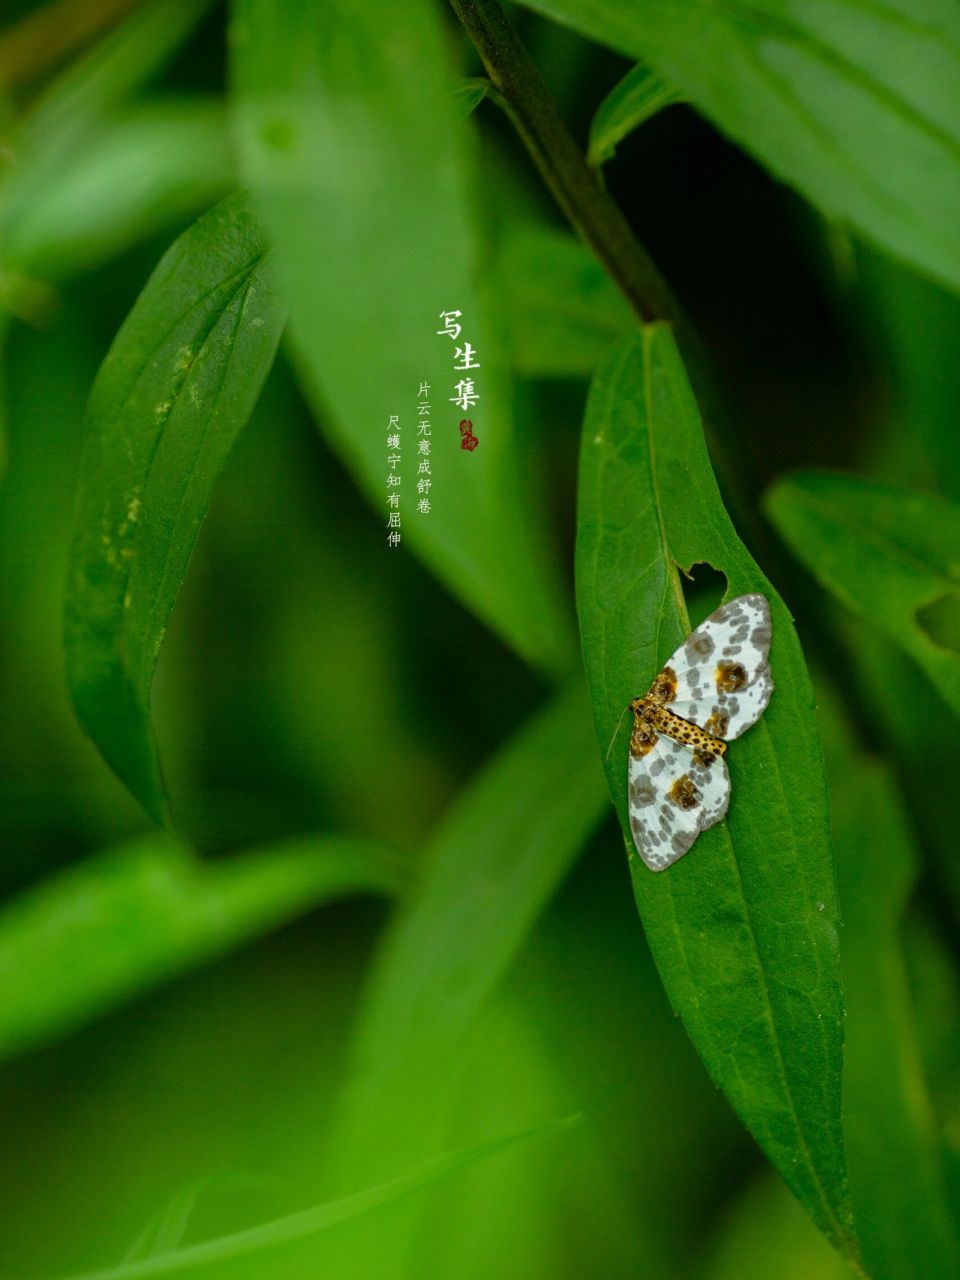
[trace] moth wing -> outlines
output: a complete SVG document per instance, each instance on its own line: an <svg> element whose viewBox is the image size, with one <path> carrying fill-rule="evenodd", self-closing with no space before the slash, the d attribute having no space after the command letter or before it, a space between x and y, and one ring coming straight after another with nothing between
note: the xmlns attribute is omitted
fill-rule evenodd
<svg viewBox="0 0 960 1280"><path fill-rule="evenodd" d="M654 871L663 870L688 851L701 831L721 820L726 814L730 791L730 781L725 761L721 757L704 764L689 748L659 734L656 743L643 757L629 755L628 774L628 808L631 832L636 849L647 867Z"/></svg>
<svg viewBox="0 0 960 1280"><path fill-rule="evenodd" d="M673 654L666 665L676 676L676 693L666 704L672 711L726 740L733 740L755 723L766 708L774 688L768 660L771 637L770 605L762 594L754 593L738 597L721 606L702 623Z"/></svg>

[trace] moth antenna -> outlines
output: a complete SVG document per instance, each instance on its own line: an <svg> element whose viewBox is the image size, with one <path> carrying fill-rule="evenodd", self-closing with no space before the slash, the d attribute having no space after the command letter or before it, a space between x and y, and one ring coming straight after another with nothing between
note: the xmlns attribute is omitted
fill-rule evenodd
<svg viewBox="0 0 960 1280"><path fill-rule="evenodd" d="M629 708L629 703L622 710L605 756L605 760L609 760L609 756L612 750L614 743L619 732L623 717Z"/></svg>

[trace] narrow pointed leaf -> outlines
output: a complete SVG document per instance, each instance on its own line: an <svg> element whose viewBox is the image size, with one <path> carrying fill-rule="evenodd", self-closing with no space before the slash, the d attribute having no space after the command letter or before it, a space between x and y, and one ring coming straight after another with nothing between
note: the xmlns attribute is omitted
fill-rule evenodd
<svg viewBox="0 0 960 1280"><path fill-rule="evenodd" d="M912 492L851 475L803 471L777 483L769 493L766 504L769 515L797 558L843 604L871 621L921 666L949 706L960 714L960 507L932 495Z"/></svg>
<svg viewBox="0 0 960 1280"><path fill-rule="evenodd" d="M853 225L868 238L956 289L960 288L960 58L960 11L951 0L900 0L866 4L859 0L753 0L741 5L706 0L525 0L528 6L632 57L650 63L712 122L828 215Z"/></svg>
<svg viewBox="0 0 960 1280"><path fill-rule="evenodd" d="M0 1057L43 1043L173 976L214 957L323 901L359 892L393 893L403 886L402 868L381 847L337 837L301 838L208 863L198 861L160 832L101 852L10 901L0 915Z"/></svg>
<svg viewBox="0 0 960 1280"><path fill-rule="evenodd" d="M359 480L388 538L388 474L399 476L400 551L411 547L458 597L533 664L552 671L574 662L572 623L561 606L555 565L549 560L533 475L521 477L513 437L511 387L477 270L487 271L470 195L470 122L460 118L453 91L456 80L435 0L393 0L373 6L336 2L275 4L270 0L236 0L233 33L235 114L242 172L276 248L279 280L290 300L292 344L321 428ZM418 511L422 442L430 444L430 513ZM429 384L429 441L419 435L418 393L421 383ZM397 415L402 438L399 463L387 465L390 416ZM466 408L456 405L456 385L471 376L480 399ZM462 449L459 422L469 418L479 445L472 452ZM478 367L468 374L455 368L465 343L469 341ZM458 311L459 336L444 335L443 311Z"/></svg>
<svg viewBox="0 0 960 1280"><path fill-rule="evenodd" d="M79 719L113 769L157 822L167 822L167 805L148 711L152 678L163 636L220 468L253 407L274 356L284 317L274 295L263 238L241 195L226 199L179 238L161 261L121 329L100 370L90 398L80 471L65 613L68 678Z"/></svg>
<svg viewBox="0 0 960 1280"><path fill-rule="evenodd" d="M600 165L613 157L618 143L647 120L666 107L684 100L682 93L652 67L641 62L620 80L598 107L591 124L588 151L588 158L593 165Z"/></svg>
<svg viewBox="0 0 960 1280"><path fill-rule="evenodd" d="M173 1252L181 1243L201 1192L205 1184L204 1180L196 1179L180 1188L145 1227L123 1259L121 1265L129 1265L157 1255Z"/></svg>
<svg viewBox="0 0 960 1280"><path fill-rule="evenodd" d="M810 683L789 614L736 535L721 502L704 444L697 408L669 328L657 324L619 345L598 373L589 396L581 453L577 590L583 647L599 741L605 753L629 698L644 692L658 669L690 629L678 573L704 561L727 575L729 597L759 590L770 600L773 622L772 667L776 689L766 714L729 752L732 793L727 821L703 832L690 852L664 873L649 872L633 849L626 814L627 732L620 730L607 764L608 781L624 831L638 908L666 990L713 1078L821 1229L847 1254L855 1253L847 1198L840 1118L842 1007L837 935L838 913L828 829L827 803Z"/></svg>
<svg viewBox="0 0 960 1280"><path fill-rule="evenodd" d="M390 1175L443 1148L472 1034L488 1001L519 952L536 919L581 850L605 803L605 786L593 749L588 702L580 681L534 716L461 794L425 852L423 877L399 911L376 957L352 1050L352 1068L329 1150L331 1184L339 1187ZM349 1247L331 1273L388 1280L407 1274L406 1244L413 1224L410 1218Z"/></svg>
<svg viewBox="0 0 960 1280"><path fill-rule="evenodd" d="M354 1050L355 1062L332 1159L347 1182L371 1171L364 1163L374 1151L381 1171L391 1171L436 1149L445 1117L444 1105L462 1047L485 1003L510 964L548 898L568 870L596 822L604 800L603 780L592 753L588 706L581 684L564 692L533 718L475 779L454 806L426 852L424 874L382 943L363 1005Z"/></svg>
<svg viewBox="0 0 960 1280"><path fill-rule="evenodd" d="M569 1129L581 1119L575 1115L544 1123L486 1143L452 1152L419 1165L409 1172L351 1195L245 1230L128 1264L75 1276L69 1280L144 1280L148 1277L194 1272L195 1268L240 1258L312 1236L399 1200L448 1177L475 1161L491 1157L515 1144Z"/></svg>

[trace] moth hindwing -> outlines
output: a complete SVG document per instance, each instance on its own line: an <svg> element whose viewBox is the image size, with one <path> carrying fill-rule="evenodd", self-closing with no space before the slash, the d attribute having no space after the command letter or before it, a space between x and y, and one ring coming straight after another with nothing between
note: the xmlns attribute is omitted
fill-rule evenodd
<svg viewBox="0 0 960 1280"><path fill-rule="evenodd" d="M747 594L724 604L706 619L671 656L643 696L630 703L633 718L628 765L628 807L631 833L638 853L650 870L663 870L688 851L701 831L725 817L730 797L730 781L725 758L726 744L755 723L766 707L774 688L769 665L771 626L768 601L761 594Z"/></svg>

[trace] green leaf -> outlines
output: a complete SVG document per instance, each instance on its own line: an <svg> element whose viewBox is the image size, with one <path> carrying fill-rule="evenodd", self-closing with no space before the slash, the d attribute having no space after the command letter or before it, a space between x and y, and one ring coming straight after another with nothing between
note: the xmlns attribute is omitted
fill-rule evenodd
<svg viewBox="0 0 960 1280"><path fill-rule="evenodd" d="M520 224L509 228L498 246L494 263L498 328L510 352L512 365L519 373L536 377L590 377L612 340L626 332L635 321L633 313L592 254L570 234L537 224Z"/></svg>
<svg viewBox="0 0 960 1280"><path fill-rule="evenodd" d="M592 165L598 166L613 158L618 142L664 108L683 101L683 93L651 67L642 63L633 68L615 86L598 107L591 124L587 157Z"/></svg>
<svg viewBox="0 0 960 1280"><path fill-rule="evenodd" d="M391 415L398 415L402 434L400 547L411 547L455 594L531 662L550 671L573 662L572 627L560 602L555 565L548 556L535 476L522 476L513 441L510 384L474 273L481 253L468 191L470 124L458 119L441 15L432 0L394 0L374 7L345 3L275 5L271 0L237 0L233 32L235 111L242 170L276 246L278 277L290 300L292 342L320 425L366 492L381 522L387 554L387 434ZM461 311L459 344L469 340L480 366L473 376L480 399L468 412L451 402L463 374L454 371L456 343L442 333L442 311ZM429 383L431 466L430 514L418 513L418 390ZM458 423L469 416L480 444L473 453L462 449Z"/></svg>
<svg viewBox="0 0 960 1280"><path fill-rule="evenodd" d="M867 618L920 665L949 706L960 713L960 508L932 495L921 495L854 476L811 471L798 473L775 484L765 500L768 513L793 552L823 587L847 607Z"/></svg>
<svg viewBox="0 0 960 1280"><path fill-rule="evenodd" d="M112 768L157 822L167 822L167 807L149 714L150 687L163 636L221 465L250 413L273 359L284 318L273 293L262 237L241 196L226 199L181 236L164 256L117 336L101 368L91 394L82 456L66 599L65 628L68 677L78 717Z"/></svg>
<svg viewBox="0 0 960 1280"><path fill-rule="evenodd" d="M32 320L42 315L50 300L42 291L35 298L33 282L6 269L7 206L29 221L35 208L59 208L47 203L47 192L57 189L62 172L75 172L83 163L93 137L117 105L148 81L173 53L210 5L210 0L149 0L57 77L23 120L15 122L4 142L14 162L6 166L0 186L0 362L4 357L6 307ZM0 368L0 479L6 465L4 386ZM113 186L111 203L129 201L129 191ZM101 192L97 192L97 213L109 224ZM64 220L59 235L69 239L70 232Z"/></svg>
<svg viewBox="0 0 960 1280"><path fill-rule="evenodd" d="M704 832L689 854L663 873L650 873L634 851L626 815L626 741L621 733L607 761L607 777L624 833L638 908L667 993L710 1073L818 1225L849 1256L855 1253L847 1196L840 1118L842 1006L837 936L838 914L828 830L827 803L809 678L789 614L736 535L723 508L704 445L698 411L669 328L654 324L618 346L598 373L589 397L583 437L577 552L577 592L584 654L599 741L606 753L628 699L641 693L690 629L679 574L704 561L727 575L729 596L760 591L770 600L773 622L772 668L777 689L762 720L730 749L732 792L728 820Z"/></svg>
<svg viewBox="0 0 960 1280"><path fill-rule="evenodd" d="M580 682L555 699L516 735L464 792L425 851L423 877L398 914L376 957L352 1047L352 1067L329 1151L330 1183L338 1188L389 1175L443 1148L468 1055L467 1047L481 1015L546 902L578 854L604 806L605 790L591 742L588 705ZM351 1244L330 1266L331 1274L372 1275L382 1280L404 1274L407 1223L390 1223L388 1232Z"/></svg>
<svg viewBox="0 0 960 1280"><path fill-rule="evenodd" d="M528 6L630 56L650 63L711 121L827 214L850 223L869 239L957 289L960 283L960 98L960 12L950 0L894 0L880 4L849 0L799 0L789 6L778 0L718 4L708 0L651 0L625 5L618 0L525 0Z"/></svg>
<svg viewBox="0 0 960 1280"><path fill-rule="evenodd" d="M4 269L35 273L49 280L61 280L81 270L89 270L167 225L207 207L232 186L233 168L222 105L215 101L172 100L149 103L111 118L108 123L92 128L82 144L49 165L17 167L17 179L5 189L0 200L0 260Z"/></svg>
<svg viewBox="0 0 960 1280"><path fill-rule="evenodd" d="M190 1271L197 1267L235 1259L309 1237L394 1202L441 1181L474 1162L497 1154L520 1142L566 1130L579 1122L580 1117L575 1115L538 1125L496 1140L456 1151L419 1165L410 1172L351 1195L248 1229L129 1264L74 1276L68 1280L133 1280Z"/></svg>
<svg viewBox="0 0 960 1280"><path fill-rule="evenodd" d="M844 1124L855 1218L867 1273L893 1280L917 1280L960 1273L960 1253L940 1160L939 1141L921 1059L903 951L902 925L919 869L893 772L854 745L829 700L821 709L832 801L831 810L844 915L842 958L847 1009L844 1088Z"/></svg>
<svg viewBox="0 0 960 1280"><path fill-rule="evenodd" d="M403 884L402 868L377 845L335 837L300 838L208 863L193 858L159 832L109 849L29 890L6 905L0 915L0 1055L8 1055L47 1041L173 976L210 959L320 903L356 892L395 893Z"/></svg>
<svg viewBox="0 0 960 1280"><path fill-rule="evenodd" d="M535 919L581 849L604 805L604 789L589 735L589 710L580 685L561 695L531 721L469 785L426 850L422 879L395 921L378 954L360 1017L354 1052L355 1064L333 1157L334 1167L348 1180L362 1171L372 1149L388 1170L435 1150L445 1117L443 1098L448 1098L460 1050L480 1011L522 944Z"/></svg>
<svg viewBox="0 0 960 1280"><path fill-rule="evenodd" d="M12 139L16 149L29 153L42 150L50 159L57 152L65 158L84 132L154 77L180 46L211 5L211 0L148 0L66 68L34 104Z"/></svg>

